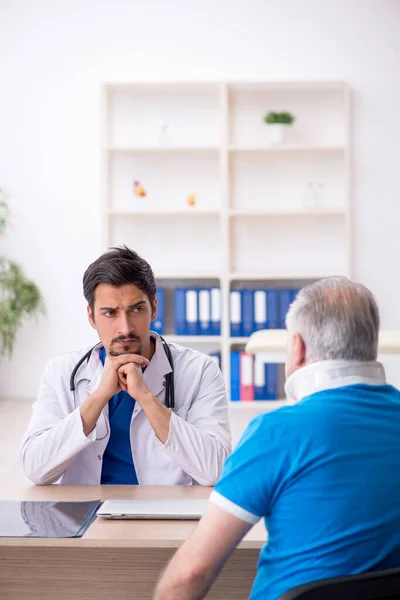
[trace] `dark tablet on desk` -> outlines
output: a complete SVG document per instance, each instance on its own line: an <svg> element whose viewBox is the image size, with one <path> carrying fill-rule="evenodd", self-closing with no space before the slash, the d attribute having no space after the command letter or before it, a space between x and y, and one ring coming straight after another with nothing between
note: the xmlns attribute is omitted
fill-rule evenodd
<svg viewBox="0 0 400 600"><path fill-rule="evenodd" d="M68 501L0 501L0 537L26 537L49 538L61 538L80 537L90 524L101 502L99 500L78 502Z"/></svg>

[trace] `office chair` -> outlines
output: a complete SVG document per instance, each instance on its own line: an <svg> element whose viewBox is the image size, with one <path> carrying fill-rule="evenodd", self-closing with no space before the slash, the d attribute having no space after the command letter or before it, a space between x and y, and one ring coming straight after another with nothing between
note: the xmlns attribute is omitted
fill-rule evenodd
<svg viewBox="0 0 400 600"><path fill-rule="evenodd" d="M342 577L325 579L309 583L295 587L281 595L278 600L400 600L400 568L390 570L373 572Z"/></svg>

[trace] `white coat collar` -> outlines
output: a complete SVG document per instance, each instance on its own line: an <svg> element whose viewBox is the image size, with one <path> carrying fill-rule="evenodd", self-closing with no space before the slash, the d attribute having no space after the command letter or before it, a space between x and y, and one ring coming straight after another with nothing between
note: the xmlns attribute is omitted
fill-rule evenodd
<svg viewBox="0 0 400 600"><path fill-rule="evenodd" d="M162 341L157 333L151 331L151 337L155 340L156 344L155 351L151 359L149 364L144 373L144 379L149 390L156 396L164 389L165 375L173 370L171 367L163 347ZM76 374L75 385L82 380L86 380L90 381L92 390L96 389L100 382L102 370L102 364L100 358L100 351L103 347L101 341L93 347L89 360L84 362Z"/></svg>
<svg viewBox="0 0 400 600"><path fill-rule="evenodd" d="M374 385L381 385L386 383L384 368L381 363L374 361L368 362L364 362L341 360L328 360L312 363L299 369L289 376L285 385L285 393L288 399L295 402L317 392L330 389L351 385L361 384Z"/></svg>

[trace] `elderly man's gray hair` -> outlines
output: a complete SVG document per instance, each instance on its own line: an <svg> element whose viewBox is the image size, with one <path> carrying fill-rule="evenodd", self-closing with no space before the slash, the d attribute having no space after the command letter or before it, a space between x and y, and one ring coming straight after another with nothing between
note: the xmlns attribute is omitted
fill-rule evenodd
<svg viewBox="0 0 400 600"><path fill-rule="evenodd" d="M363 284L353 282L344 277L333 277L320 280L315 283L305 286L299 293L289 309L286 321L289 334L299 333L305 342L306 350L306 362L314 362L322 360L336 359L362 361L375 361L377 356L379 325L380 321L378 307L373 295Z"/></svg>

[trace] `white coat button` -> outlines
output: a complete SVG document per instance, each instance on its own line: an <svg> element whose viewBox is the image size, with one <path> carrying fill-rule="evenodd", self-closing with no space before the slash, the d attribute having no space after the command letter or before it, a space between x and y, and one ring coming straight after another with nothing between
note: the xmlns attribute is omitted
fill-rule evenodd
<svg viewBox="0 0 400 600"><path fill-rule="evenodd" d="M98 459L101 460L102 456L101 458L101 455L98 455Z"/></svg>
<svg viewBox="0 0 400 600"><path fill-rule="evenodd" d="M91 386L89 384L87 387L88 392L89 391L91 390Z"/></svg>

